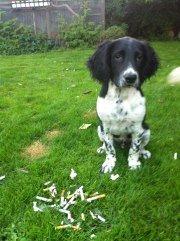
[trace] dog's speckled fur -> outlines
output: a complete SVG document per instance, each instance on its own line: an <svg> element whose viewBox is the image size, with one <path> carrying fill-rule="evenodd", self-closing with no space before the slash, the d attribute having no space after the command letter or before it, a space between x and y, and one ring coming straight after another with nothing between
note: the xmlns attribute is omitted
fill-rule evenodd
<svg viewBox="0 0 180 241"><path fill-rule="evenodd" d="M134 169L140 166L139 157L142 155L145 159L151 156L150 152L145 150L144 148L149 141L150 135L150 130L144 122L146 113L145 98L142 93L141 86L144 80L152 76L156 71L158 67L158 60L153 48L149 46L146 42L141 41L127 37L102 44L88 61L88 65L93 77L99 81L102 85L101 91L97 101L97 113L102 123L98 128L98 134L100 139L103 143L103 146L98 149L98 153L106 152L106 159L102 166L102 172L111 172L115 165L116 159L116 153L113 142L115 137L124 138L125 140L127 136L131 136L131 145L129 151L128 163L130 168Z"/></svg>

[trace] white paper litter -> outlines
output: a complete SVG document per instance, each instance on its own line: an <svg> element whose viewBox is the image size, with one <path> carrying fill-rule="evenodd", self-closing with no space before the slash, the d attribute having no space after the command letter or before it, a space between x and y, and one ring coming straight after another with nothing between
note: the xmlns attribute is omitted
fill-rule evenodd
<svg viewBox="0 0 180 241"><path fill-rule="evenodd" d="M49 191L51 196L52 197L53 197L54 199L57 194L57 192L55 184L53 183L51 186L44 189L42 190L45 191Z"/></svg>
<svg viewBox="0 0 180 241"><path fill-rule="evenodd" d="M101 215L93 213L94 212L90 211L90 216L91 214L92 219L97 219L101 221L101 222L105 222L106 221Z"/></svg>
<svg viewBox="0 0 180 241"><path fill-rule="evenodd" d="M37 206L37 202L33 202L33 210L36 212L43 212L43 208L42 210L41 208Z"/></svg>
<svg viewBox="0 0 180 241"><path fill-rule="evenodd" d="M4 175L2 176L0 176L0 181L4 179L5 179L6 176Z"/></svg>
<svg viewBox="0 0 180 241"><path fill-rule="evenodd" d="M96 237L96 236L97 235L93 234L89 237L92 239Z"/></svg>
<svg viewBox="0 0 180 241"><path fill-rule="evenodd" d="M92 194L91 193L90 197L96 196L100 193L98 192L96 192Z"/></svg>
<svg viewBox="0 0 180 241"><path fill-rule="evenodd" d="M74 219L73 219L70 211L62 209L59 209L60 212L63 213L67 214L67 217L68 219L71 223L74 222Z"/></svg>
<svg viewBox="0 0 180 241"><path fill-rule="evenodd" d="M47 186L53 182L51 181L47 181L47 182L43 184L46 186Z"/></svg>
<svg viewBox="0 0 180 241"><path fill-rule="evenodd" d="M101 195L94 196L86 199L87 202L90 202L95 200L100 199L105 197L105 194L101 194Z"/></svg>
<svg viewBox="0 0 180 241"><path fill-rule="evenodd" d="M90 211L90 214L93 219L96 219L96 217L92 211Z"/></svg>
<svg viewBox="0 0 180 241"><path fill-rule="evenodd" d="M65 214L65 219L61 221L60 225L54 228L58 230L63 229L70 228L73 230L80 230L80 223L77 223L78 220L74 219L70 210L69 211L69 206L73 211L73 207L70 205L74 205L77 202L82 201L85 203L86 201L90 203L92 201L105 197L105 194L100 194L96 192L92 194L87 198L88 194L84 193L83 186L81 186L75 190L71 195L71 191L65 192L66 189L63 189L60 195L56 195L58 193L56 187L56 185L50 181L43 184L47 187L42 190L50 192L48 194L48 198L40 196L36 196L37 201L39 202L33 202L33 210L36 212L42 212L47 209L50 208L55 210L63 214ZM102 222L106 221L104 217L103 217L98 213L89 210L90 215L93 220L98 220ZM89 216L84 216L88 214L86 213L81 212L83 213L80 213L81 222L87 220ZM39 200L45 203L40 204ZM73 223L76 222L75 226L71 223ZM49 198L50 194L52 198Z"/></svg>
<svg viewBox="0 0 180 241"><path fill-rule="evenodd" d="M36 199L39 200L46 202L52 202L52 199L47 198L39 196L36 196Z"/></svg>
<svg viewBox="0 0 180 241"><path fill-rule="evenodd" d="M69 206L73 204L74 200L75 199L76 199L78 195L77 190L79 189L77 189L72 196L65 206L64 205L63 209L67 209Z"/></svg>
<svg viewBox="0 0 180 241"><path fill-rule="evenodd" d="M107 221L100 215L97 215L97 219L98 219L102 222L103 222Z"/></svg>
<svg viewBox="0 0 180 241"><path fill-rule="evenodd" d="M177 153L174 153L174 159L177 160Z"/></svg>
<svg viewBox="0 0 180 241"><path fill-rule="evenodd" d="M83 124L83 125L78 128L82 130L83 130L88 128L93 124Z"/></svg>
<svg viewBox="0 0 180 241"><path fill-rule="evenodd" d="M113 175L115 174L111 174L110 179L114 181L115 180L119 178L119 174Z"/></svg>
<svg viewBox="0 0 180 241"><path fill-rule="evenodd" d="M85 199L83 190L83 186L81 186L78 190L78 192L81 198L81 201L84 201Z"/></svg>
<svg viewBox="0 0 180 241"><path fill-rule="evenodd" d="M72 228L74 230L81 230L80 225L79 224L75 225L67 224L68 225L63 225L57 226L56 225L55 230L61 229Z"/></svg>
<svg viewBox="0 0 180 241"><path fill-rule="evenodd" d="M77 174L74 169L71 169L70 178L73 180L76 178Z"/></svg>
<svg viewBox="0 0 180 241"><path fill-rule="evenodd" d="M67 204L67 200L63 197L61 197L60 206L63 207Z"/></svg>
<svg viewBox="0 0 180 241"><path fill-rule="evenodd" d="M81 218L84 222L85 221L85 217L84 213L81 213Z"/></svg>
<svg viewBox="0 0 180 241"><path fill-rule="evenodd" d="M53 198L57 195L57 190L55 184L53 183L49 188L50 193Z"/></svg>

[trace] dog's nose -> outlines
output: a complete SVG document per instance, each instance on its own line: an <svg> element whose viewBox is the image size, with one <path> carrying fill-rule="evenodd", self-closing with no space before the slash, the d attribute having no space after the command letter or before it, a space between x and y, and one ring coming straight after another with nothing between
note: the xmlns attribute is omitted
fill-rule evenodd
<svg viewBox="0 0 180 241"><path fill-rule="evenodd" d="M124 77L126 81L127 84L133 84L137 79L137 74L133 73L129 73L124 76Z"/></svg>

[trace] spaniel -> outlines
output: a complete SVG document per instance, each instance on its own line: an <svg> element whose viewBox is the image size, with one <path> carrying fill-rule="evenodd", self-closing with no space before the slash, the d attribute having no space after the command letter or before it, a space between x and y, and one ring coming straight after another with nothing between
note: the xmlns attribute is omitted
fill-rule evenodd
<svg viewBox="0 0 180 241"><path fill-rule="evenodd" d="M111 172L115 166L116 160L116 151L114 145L115 141L119 140L124 143L128 142L130 139L130 145L128 157L128 164L131 169L139 168L140 164L139 157L150 158L151 154L145 147L148 143L150 138L150 130L148 126L145 122L146 110L146 101L141 89L141 86L145 80L153 76L158 68L158 58L153 48L146 42L129 37L125 37L112 41L108 41L100 45L93 55L88 61L88 67L93 77L101 83L101 90L97 100L97 113L101 122L101 123L98 127L98 135L103 145L96 151L99 153L106 153L106 158L101 169L103 173Z"/></svg>

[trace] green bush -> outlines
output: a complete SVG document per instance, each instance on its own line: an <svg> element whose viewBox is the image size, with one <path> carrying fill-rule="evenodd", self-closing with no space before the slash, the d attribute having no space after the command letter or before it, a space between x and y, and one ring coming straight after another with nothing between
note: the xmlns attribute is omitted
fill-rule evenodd
<svg viewBox="0 0 180 241"><path fill-rule="evenodd" d="M50 50L56 46L55 42L51 40L49 40L47 36L43 34L39 34L35 35L32 29L23 25L14 20L4 22L0 21L0 54L5 55L14 55L32 53L38 52L42 52Z"/></svg>
<svg viewBox="0 0 180 241"><path fill-rule="evenodd" d="M124 37L126 34L127 25L125 24L123 24L119 26L112 26L108 28L107 29L102 31L100 35L100 40L101 42L107 40L111 40L116 39L122 37Z"/></svg>
<svg viewBox="0 0 180 241"><path fill-rule="evenodd" d="M101 30L102 26L97 26L93 23L89 21L89 9L88 4L89 6L88 0L84 0L83 3L81 12L79 16L74 17L73 21L70 23L65 22L65 20L61 18L60 23L60 38L65 47L70 47L72 48L84 46L92 46L98 43Z"/></svg>
<svg viewBox="0 0 180 241"><path fill-rule="evenodd" d="M82 15L81 17L77 17L72 23L68 24L61 25L60 32L60 38L64 44L65 47L69 47L73 48L83 46L92 46L98 43L101 29L100 25L96 27L94 23L88 22L87 23Z"/></svg>

